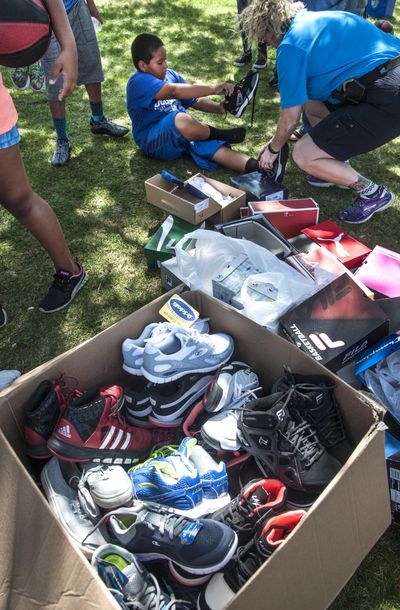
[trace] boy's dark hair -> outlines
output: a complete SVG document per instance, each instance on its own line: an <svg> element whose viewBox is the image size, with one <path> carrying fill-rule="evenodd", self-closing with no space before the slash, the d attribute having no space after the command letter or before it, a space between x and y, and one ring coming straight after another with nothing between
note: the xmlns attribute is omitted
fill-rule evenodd
<svg viewBox="0 0 400 610"><path fill-rule="evenodd" d="M139 69L138 63L142 60L147 64L149 63L155 51L164 45L161 39L154 35L146 33L142 33L136 37L133 41L131 46L131 50L132 60L135 67Z"/></svg>

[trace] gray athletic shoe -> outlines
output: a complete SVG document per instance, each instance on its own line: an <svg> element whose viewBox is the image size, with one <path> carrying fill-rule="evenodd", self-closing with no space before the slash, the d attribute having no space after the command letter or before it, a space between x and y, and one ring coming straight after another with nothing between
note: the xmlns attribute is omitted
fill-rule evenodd
<svg viewBox="0 0 400 610"><path fill-rule="evenodd" d="M53 166L64 166L68 162L72 148L71 144L69 140L57 139L55 149L52 157L51 162Z"/></svg>
<svg viewBox="0 0 400 610"><path fill-rule="evenodd" d="M54 456L44 467L41 473L41 480L44 492L55 515L70 536L79 546L86 555L90 557L95 549L108 542L103 526L94 530L95 522L83 511L78 498L78 492L69 485L66 479L68 476L66 469L71 469L71 478L76 476L75 466L65 462L62 463Z"/></svg>
<svg viewBox="0 0 400 610"><path fill-rule="evenodd" d="M141 375L141 369L143 362L143 356L146 343L150 340L158 340L161 336L170 333L177 325L166 322L151 323L146 326L139 337L135 339L126 338L122 345L123 365L123 369L133 375ZM206 320L200 318L194 323L193 327L201 333L207 333L209 330L209 326Z"/></svg>
<svg viewBox="0 0 400 610"><path fill-rule="evenodd" d="M157 340L146 343L143 356L142 375L154 383L166 383L175 380L192 373L205 373L214 371L231 358L234 350L234 343L231 337L223 333L207 334L200 334L197 330L175 327L171 332Z"/></svg>

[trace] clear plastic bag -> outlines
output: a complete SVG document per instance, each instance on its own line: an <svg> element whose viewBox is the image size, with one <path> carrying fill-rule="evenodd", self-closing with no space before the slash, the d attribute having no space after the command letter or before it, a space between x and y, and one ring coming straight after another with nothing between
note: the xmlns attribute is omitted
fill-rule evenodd
<svg viewBox="0 0 400 610"><path fill-rule="evenodd" d="M260 270L260 274L249 276L242 286L240 297L244 307L241 313L276 332L279 318L288 310L300 303L316 292L317 288L313 281L304 277L298 272L266 249L248 240L228 237L214 231L202 230L197 230L184 236L175 247L179 275L185 278L185 282L192 290L200 290L212 296L212 280L225 268L227 264L241 255L246 255L256 268ZM273 299L263 299L262 294L265 290L261 289L261 296L257 296L253 283L273 286ZM193 240L193 246L185 251L183 246L187 240Z"/></svg>

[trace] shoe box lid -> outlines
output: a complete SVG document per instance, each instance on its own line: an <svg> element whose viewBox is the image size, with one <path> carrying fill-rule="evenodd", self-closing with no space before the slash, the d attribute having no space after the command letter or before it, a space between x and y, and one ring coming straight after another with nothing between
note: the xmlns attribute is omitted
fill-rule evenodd
<svg viewBox="0 0 400 610"><path fill-rule="evenodd" d="M156 269L160 267L161 262L169 259L175 256L175 246L183 236L197 229L204 228L205 224L194 225L172 215L168 215L167 217L155 231L146 245L144 251L148 266L150 268ZM190 240L182 246L186 249L190 246Z"/></svg>
<svg viewBox="0 0 400 610"><path fill-rule="evenodd" d="M335 395L340 406L346 432L352 451L343 467L321 494L297 529L246 584L227 607L233 610L260 606L260 599L268 599L268 607L289 610L296 608L319 610L328 607L390 523L391 518L384 452L384 427L378 416L361 395L291 343L268 331L212 297L196 292L182 292L182 297L205 317L210 319L212 332L225 332L234 338L236 349L234 358L247 362L258 374L266 393L282 374L284 363L299 374L326 374L335 383ZM7 558L0 567L3 599L9 600L8 607L18 610L26 610L28 599L34 600L37 607L48 606L49 598L55 608L75 610L79 598L83 607L104 609L117 607L105 587L64 532L31 477L32 469L25 458L23 432L25 403L40 381L53 378L62 372L78 379L81 389L129 381L129 375L122 371L121 343L128 336L137 336L148 323L160 320L159 311L172 294L170 291L89 340L25 374L0 393L0 453L2 458L1 479L3 515L3 534L0 541L2 556Z"/></svg>
<svg viewBox="0 0 400 610"><path fill-rule="evenodd" d="M323 365L334 371L344 366L362 352L381 339L387 336L389 327L389 321L386 315L376 302L366 298L362 290L347 274L343 274L299 305L292 309L280 319L280 333Z"/></svg>
<svg viewBox="0 0 400 610"><path fill-rule="evenodd" d="M192 224L198 224L207 219L213 223L220 223L229 221L239 217L239 208L245 205L246 197L244 191L211 178L204 176L199 173L194 176L201 176L208 183L225 196L229 195L232 199L223 203L219 203L211 197L201 200L185 190L181 189L158 174L146 180L145 185L146 196L148 203L160 208Z"/></svg>

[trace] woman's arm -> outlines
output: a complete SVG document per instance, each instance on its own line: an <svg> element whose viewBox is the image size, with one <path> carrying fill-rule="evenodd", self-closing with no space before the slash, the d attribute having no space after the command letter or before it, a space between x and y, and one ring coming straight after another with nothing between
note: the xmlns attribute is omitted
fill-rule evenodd
<svg viewBox="0 0 400 610"><path fill-rule="evenodd" d="M60 73L62 74L64 82L58 98L60 102L65 97L71 94L76 85L77 79L77 51L74 37L69 22L62 0L47 0L46 3L51 19L52 26L61 48L60 53L54 62L49 82L53 85Z"/></svg>

